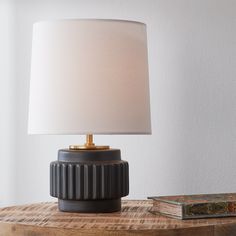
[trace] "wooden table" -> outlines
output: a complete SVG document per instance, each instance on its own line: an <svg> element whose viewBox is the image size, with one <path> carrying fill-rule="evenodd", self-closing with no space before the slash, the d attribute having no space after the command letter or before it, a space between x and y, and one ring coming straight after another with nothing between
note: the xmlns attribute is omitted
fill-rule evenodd
<svg viewBox="0 0 236 236"><path fill-rule="evenodd" d="M168 236L232 236L236 235L236 217L221 218L192 220L186 220L184 221L172 219L162 216L152 214L148 212L151 206L151 201L147 200L135 201L123 201L121 212L101 214L91 214L65 213L59 212L57 208L57 203L43 203L19 206L9 207L0 209L0 236L59 236L98 235L145 235Z"/></svg>

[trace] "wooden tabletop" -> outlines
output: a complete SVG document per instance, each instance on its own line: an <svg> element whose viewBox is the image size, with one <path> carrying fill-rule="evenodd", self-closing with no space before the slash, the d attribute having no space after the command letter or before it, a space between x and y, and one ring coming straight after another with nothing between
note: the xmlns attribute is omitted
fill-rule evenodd
<svg viewBox="0 0 236 236"><path fill-rule="evenodd" d="M0 236L58 236L101 235L145 235L168 236L236 236L236 217L190 220L177 220L158 215L154 215L149 212L152 202L148 200L128 200L122 202L122 211L114 213L98 214L64 213L58 211L57 203L41 203L28 205L9 207L0 209Z"/></svg>

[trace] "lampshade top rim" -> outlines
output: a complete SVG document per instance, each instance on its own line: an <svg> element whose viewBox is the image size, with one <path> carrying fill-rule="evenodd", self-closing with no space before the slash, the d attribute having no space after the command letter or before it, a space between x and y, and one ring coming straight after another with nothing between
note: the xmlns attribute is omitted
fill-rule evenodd
<svg viewBox="0 0 236 236"><path fill-rule="evenodd" d="M70 21L76 21L80 22L85 21L98 21L103 22L101 21L108 22L115 22L130 23L137 24L146 25L145 23L138 21L129 20L119 19L106 19L90 18L65 18L63 19L46 20L44 20L35 22L34 25L36 24L43 23L57 22Z"/></svg>

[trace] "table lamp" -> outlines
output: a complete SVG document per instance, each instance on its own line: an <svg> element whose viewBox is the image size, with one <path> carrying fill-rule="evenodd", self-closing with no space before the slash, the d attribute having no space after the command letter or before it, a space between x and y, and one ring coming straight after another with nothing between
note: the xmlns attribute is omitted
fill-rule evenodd
<svg viewBox="0 0 236 236"><path fill-rule="evenodd" d="M96 146L93 141L93 134L151 134L147 52L146 25L140 22L120 20L74 19L70 20L43 21L34 24L33 31L29 109L28 134L43 134L86 135L86 141L84 145L71 145L66 149L58 150L58 160L51 163L50 168L50 195L58 199L59 210L73 212L112 212L121 210L121 198L129 194L129 179L128 162L121 160L120 150L111 148L107 146Z"/></svg>

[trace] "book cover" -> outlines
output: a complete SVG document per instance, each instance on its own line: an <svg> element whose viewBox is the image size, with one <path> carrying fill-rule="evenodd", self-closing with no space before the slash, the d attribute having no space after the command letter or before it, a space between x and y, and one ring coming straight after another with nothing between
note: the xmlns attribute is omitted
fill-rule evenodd
<svg viewBox="0 0 236 236"><path fill-rule="evenodd" d="M236 193L223 193L219 194L210 194L188 195L167 196L153 197L149 197L149 199L153 199L153 206L151 210L152 213L158 213L166 215L174 218L183 219L189 219L204 218L217 217L236 216Z"/></svg>

